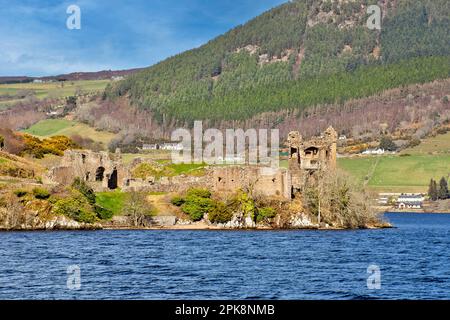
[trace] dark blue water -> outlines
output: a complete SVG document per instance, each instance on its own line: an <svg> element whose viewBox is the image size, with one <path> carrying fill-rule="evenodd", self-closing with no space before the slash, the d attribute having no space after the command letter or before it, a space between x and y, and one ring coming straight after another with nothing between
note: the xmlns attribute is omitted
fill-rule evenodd
<svg viewBox="0 0 450 320"><path fill-rule="evenodd" d="M119 231L0 233L0 299L450 299L450 215L389 214L388 219L396 225L398 229L351 231L271 231L266 232L172 231ZM381 290L369 290L367 286L367 267L372 264L378 265L381 271ZM71 291L67 286L67 267L76 264L80 267L81 289Z"/></svg>

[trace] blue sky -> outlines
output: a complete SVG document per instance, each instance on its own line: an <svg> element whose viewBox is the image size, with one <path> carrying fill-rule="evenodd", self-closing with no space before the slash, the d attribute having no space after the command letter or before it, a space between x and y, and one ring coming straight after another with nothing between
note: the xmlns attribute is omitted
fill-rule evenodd
<svg viewBox="0 0 450 320"><path fill-rule="evenodd" d="M177 53L196 47L271 8L288 0L131 0L127 1L111 0L74 0L68 1L46 0L0 0L0 76L26 75L31 76L53 75L78 71L96 71L108 69L114 70L148 66ZM81 10L81 30L68 30L65 22L69 16L66 12L67 7L72 4L78 5Z"/></svg>

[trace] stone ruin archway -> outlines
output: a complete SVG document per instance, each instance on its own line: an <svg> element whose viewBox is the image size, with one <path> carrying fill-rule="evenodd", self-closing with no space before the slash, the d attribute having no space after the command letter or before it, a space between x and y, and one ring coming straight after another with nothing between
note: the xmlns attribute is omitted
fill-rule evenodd
<svg viewBox="0 0 450 320"><path fill-rule="evenodd" d="M95 180L95 181L100 182L102 182L104 180L104 176L105 168L103 167L98 167L96 171Z"/></svg>

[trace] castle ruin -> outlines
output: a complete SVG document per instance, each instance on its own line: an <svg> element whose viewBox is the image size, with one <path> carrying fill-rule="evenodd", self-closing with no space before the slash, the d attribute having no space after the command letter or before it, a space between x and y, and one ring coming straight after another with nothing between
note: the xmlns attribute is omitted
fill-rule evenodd
<svg viewBox="0 0 450 320"><path fill-rule="evenodd" d="M303 191L304 187L315 180L316 174L319 170L333 170L336 168L337 150L337 133L331 126L319 137L314 137L308 140L303 140L303 139L299 132L292 132L289 134L287 142L289 149L288 169L290 173L291 179L292 194Z"/></svg>
<svg viewBox="0 0 450 320"><path fill-rule="evenodd" d="M123 163L120 153L94 152L87 150L77 151L79 150L69 150L64 153L59 166L50 169L47 175L47 180L64 185L69 185L73 182L75 178L79 178L87 182L93 186L96 191L107 190L114 190L123 186L123 181L129 176L128 169Z"/></svg>
<svg viewBox="0 0 450 320"><path fill-rule="evenodd" d="M196 177L188 176L164 177L159 180L153 179L139 179L133 178L131 173L134 167L143 161L134 161L129 166L123 163L120 151L115 153L84 151L66 151L61 161L60 165L49 170L47 177L47 182L65 185L69 185L78 177L91 184L96 191L113 190L119 188L124 191L131 190L141 190L167 192L181 192L193 187L203 187L222 194L233 193L240 189L250 189L255 193L269 197L277 197L285 199L292 199L296 193L303 191L306 185L315 181L317 172L324 170L332 170L336 168L337 144L337 133L331 126L320 136L305 141L299 132L291 132L288 137L287 144L289 152L288 159L288 168L273 168L261 166L240 165L208 167L204 176Z"/></svg>

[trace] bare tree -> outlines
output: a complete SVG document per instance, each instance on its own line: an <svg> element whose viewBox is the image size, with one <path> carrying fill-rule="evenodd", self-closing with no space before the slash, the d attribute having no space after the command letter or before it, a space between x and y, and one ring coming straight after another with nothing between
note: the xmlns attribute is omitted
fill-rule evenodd
<svg viewBox="0 0 450 320"><path fill-rule="evenodd" d="M124 206L124 213L129 216L134 227L141 227L146 225L146 217L151 217L154 211L153 208L147 201L147 194L144 192L131 191L129 196Z"/></svg>

